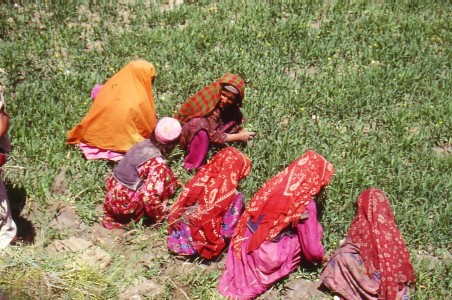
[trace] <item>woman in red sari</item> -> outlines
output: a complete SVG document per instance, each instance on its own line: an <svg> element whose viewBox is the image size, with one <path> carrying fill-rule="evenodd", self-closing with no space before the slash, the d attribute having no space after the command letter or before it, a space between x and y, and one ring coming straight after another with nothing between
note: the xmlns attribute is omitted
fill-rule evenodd
<svg viewBox="0 0 452 300"><path fill-rule="evenodd" d="M323 230L317 219L317 212L314 198L331 179L334 172L333 165L316 152L309 150L280 173L271 178L253 197L247 206L238 223L231 242L227 256L225 270L220 279L218 289L221 294L232 299L253 299L267 290L273 283L289 274L297 268L301 261L319 263L323 260L324 250L321 241Z"/></svg>
<svg viewBox="0 0 452 300"><path fill-rule="evenodd" d="M171 252L181 255L199 255L206 259L211 259L221 254L231 236L236 223L243 210L244 204L243 196L237 190L239 182L248 175L251 165L249 158L235 148L227 147L218 152L206 165L201 168L185 187L176 202L172 205L168 218L168 248Z"/></svg>
<svg viewBox="0 0 452 300"><path fill-rule="evenodd" d="M209 150L210 143L221 144L238 141L245 142L252 139L256 134L240 127L244 119L240 110L243 101L245 89L245 81L237 75L233 74L226 74L217 81L197 92L184 103L183 103L175 117L183 124L180 145L187 152L183 167L189 170L195 170L204 164Z"/></svg>
<svg viewBox="0 0 452 300"><path fill-rule="evenodd" d="M342 299L353 300L357 299L404 300L409 299L407 284L415 281L414 269L410 262L410 256L402 237L395 223L395 219L388 200L384 192L378 189L371 188L364 191L357 199L357 214L350 227L345 241L337 251L332 255L321 276L322 283Z"/></svg>
<svg viewBox="0 0 452 300"><path fill-rule="evenodd" d="M158 121L157 125L150 138L136 144L126 153L124 157L113 170L113 174L108 179L106 185L106 197L104 205L105 215L103 219L103 226L109 229L122 227L132 221L137 222L144 217L147 222L159 222L166 215L168 210L167 206L169 198L173 195L177 185L177 181L171 169L167 166L163 155L177 144L181 129L180 123L174 118L165 117Z"/></svg>

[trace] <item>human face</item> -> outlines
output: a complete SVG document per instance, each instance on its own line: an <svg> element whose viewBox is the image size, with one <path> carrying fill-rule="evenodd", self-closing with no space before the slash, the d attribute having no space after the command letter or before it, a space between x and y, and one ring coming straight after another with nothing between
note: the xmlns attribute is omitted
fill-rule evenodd
<svg viewBox="0 0 452 300"><path fill-rule="evenodd" d="M224 108L233 105L235 102L236 104L236 95L233 93L229 91L225 90L221 90L220 95L220 108Z"/></svg>

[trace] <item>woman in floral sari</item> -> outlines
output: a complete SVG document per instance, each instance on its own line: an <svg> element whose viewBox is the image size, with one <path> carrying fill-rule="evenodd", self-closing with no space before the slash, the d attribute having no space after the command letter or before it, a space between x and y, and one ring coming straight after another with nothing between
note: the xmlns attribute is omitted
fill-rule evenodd
<svg viewBox="0 0 452 300"><path fill-rule="evenodd" d="M238 141L245 142L252 139L255 133L240 128L244 118L240 110L244 98L245 84L244 80L237 75L233 74L225 74L219 80L197 92L184 103L181 106L175 117L183 124L180 143L182 148L187 152L184 163L184 168L191 170L195 170L204 164L209 150L210 143L221 144Z"/></svg>
<svg viewBox="0 0 452 300"><path fill-rule="evenodd" d="M320 155L313 151L309 150L285 169L271 179L256 193L248 204L238 223L229 248L225 269L220 279L218 289L221 294L232 299L252 299L263 293L276 281L292 272L303 261L317 263L323 261L324 249L321 243L323 231L317 220L317 212L314 198L329 182L332 177L334 170L333 166Z"/></svg>
<svg viewBox="0 0 452 300"><path fill-rule="evenodd" d="M177 185L177 181L172 171L166 164L163 155L177 144L181 129L180 123L176 119L166 117L159 120L151 138L138 143L132 147L114 169L106 184L106 197L104 205L105 215L103 219L103 226L109 229L122 227L132 221L137 222L144 217L147 222L160 222L166 215L168 210L167 206L169 198L173 195Z"/></svg>
<svg viewBox="0 0 452 300"><path fill-rule="evenodd" d="M342 299L352 300L365 299L404 300L409 298L407 284L415 281L414 270L410 262L410 256L402 237L395 223L395 219L388 200L384 192L378 189L371 188L364 191L357 199L357 214L350 227L345 241L337 251L332 255L321 276L322 283Z"/></svg>
<svg viewBox="0 0 452 300"><path fill-rule="evenodd" d="M168 233L167 246L171 252L181 255L198 255L206 259L211 259L221 254L230 238L236 223L244 207L244 200L242 194L238 192L237 187L240 181L248 175L251 165L249 158L235 148L227 147L218 152L206 165L201 168L185 187L176 202L172 205L168 218Z"/></svg>

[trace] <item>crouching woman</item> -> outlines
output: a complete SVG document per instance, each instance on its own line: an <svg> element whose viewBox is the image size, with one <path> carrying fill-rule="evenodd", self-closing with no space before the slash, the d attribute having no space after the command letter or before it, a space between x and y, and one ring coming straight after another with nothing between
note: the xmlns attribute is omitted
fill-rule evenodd
<svg viewBox="0 0 452 300"><path fill-rule="evenodd" d="M159 222L166 216L168 209L167 205L177 186L177 179L164 159L163 155L172 149L178 142L181 130L181 124L174 118L165 117L158 121L157 125L150 138L138 143L132 147L114 169L112 174L107 180L103 224L107 229L120 228L132 221L137 222L144 217L144 222Z"/></svg>

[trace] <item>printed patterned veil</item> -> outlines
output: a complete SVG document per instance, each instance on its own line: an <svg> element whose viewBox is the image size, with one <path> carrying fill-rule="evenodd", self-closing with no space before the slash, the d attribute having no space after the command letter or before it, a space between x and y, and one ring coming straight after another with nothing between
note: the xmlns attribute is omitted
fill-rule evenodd
<svg viewBox="0 0 452 300"><path fill-rule="evenodd" d="M332 177L334 172L333 165L319 154L311 150L309 150L281 172L273 177L256 193L248 204L237 225L233 238L233 245L234 251L238 257L241 257L240 253L244 236L248 221L251 217L255 223L261 214L264 216L258 228L251 237L247 251L250 252L260 246L262 242L271 240L277 236L282 230L290 224L297 225L301 216L305 211L306 205L311 201L313 196L317 195L322 187L328 184Z"/></svg>
<svg viewBox="0 0 452 300"><path fill-rule="evenodd" d="M382 299L395 299L397 293L399 289L399 284L416 281L413 267L410 262L410 256L400 232L395 223L395 219L388 200L384 192L378 189L371 188L366 190L360 194L357 200L357 213L349 229L348 235L354 243L358 245L360 249L360 255L363 259L364 265L369 274L373 274L378 269L381 273L380 295Z"/></svg>
<svg viewBox="0 0 452 300"><path fill-rule="evenodd" d="M220 228L222 219L228 208L237 195L237 187L240 181L249 174L251 166L249 158L238 150L232 147L227 147L218 152L211 160L197 172L195 176L189 181L176 201L170 209L170 213L168 217L169 233L172 231L171 225L175 223L179 220L184 220L191 230L194 245L200 255L208 259L217 255L223 250L225 243L221 235ZM190 207L196 210L186 209Z"/></svg>

